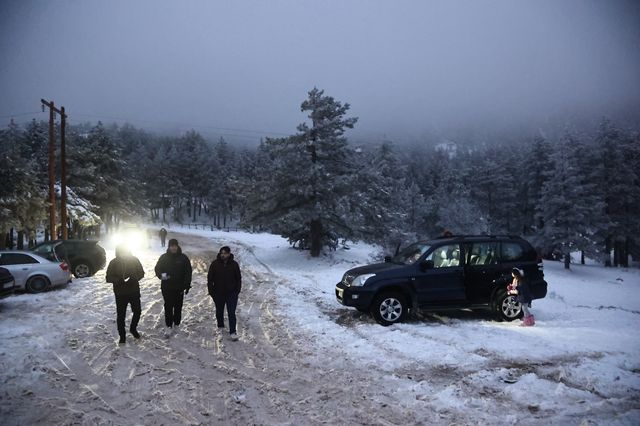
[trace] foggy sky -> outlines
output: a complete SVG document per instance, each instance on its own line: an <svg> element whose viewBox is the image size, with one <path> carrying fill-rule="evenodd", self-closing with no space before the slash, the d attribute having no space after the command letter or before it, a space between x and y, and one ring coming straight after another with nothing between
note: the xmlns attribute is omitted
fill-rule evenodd
<svg viewBox="0 0 640 426"><path fill-rule="evenodd" d="M71 122L126 119L135 126L160 131L179 131L191 127L211 137L223 134L253 143L261 136L292 133L305 118L298 108L309 90L316 86L337 99L351 104L351 113L361 119L348 135L361 138L416 138L428 132L445 134L466 127L534 126L559 116L583 115L591 118L623 112L640 117L640 2L632 1L258 1L0 1L0 125L5 126L13 114L19 123L34 117L46 119L46 114L17 114L39 111L41 97L66 106Z"/></svg>

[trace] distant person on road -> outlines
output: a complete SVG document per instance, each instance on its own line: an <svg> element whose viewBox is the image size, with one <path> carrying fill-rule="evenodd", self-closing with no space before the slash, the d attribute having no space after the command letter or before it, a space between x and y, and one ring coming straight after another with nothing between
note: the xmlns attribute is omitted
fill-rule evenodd
<svg viewBox="0 0 640 426"><path fill-rule="evenodd" d="M165 337L170 337L175 327L180 326L184 295L188 294L191 287L192 269L189 258L183 253L176 239L170 239L168 248L166 253L162 254L155 267L156 276L161 280L161 289L164 301L165 319L166 328L165 333Z"/></svg>
<svg viewBox="0 0 640 426"><path fill-rule="evenodd" d="M535 326L535 319L530 309L531 308L532 296L530 286L528 280L525 278L523 269L513 268L512 273L513 281L508 287L508 293L516 295L516 299L521 305L524 314L521 326Z"/></svg>
<svg viewBox="0 0 640 426"><path fill-rule="evenodd" d="M216 259L211 263L208 273L207 282L209 296L211 296L215 305L217 325L218 329L224 329L224 309L226 305L229 320L230 336L233 341L238 340L236 325L236 317L235 313L241 288L241 275L239 264L234 260L234 256L228 246L225 246L220 249Z"/></svg>
<svg viewBox="0 0 640 426"><path fill-rule="evenodd" d="M162 227L159 232L159 234L161 242L161 247L165 247L165 242L167 234L167 230L163 227Z"/></svg>
<svg viewBox="0 0 640 426"><path fill-rule="evenodd" d="M139 260L131 254L128 248L124 245L120 245L116 248L115 257L109 264L106 273L106 281L113 284L113 290L115 295L117 312L117 324L118 332L120 337L119 344L124 344L126 341L126 335L125 320L127 307L130 303L133 314L130 326L130 333L137 339L141 338L137 328L141 314L141 300L139 282L145 275L143 268Z"/></svg>

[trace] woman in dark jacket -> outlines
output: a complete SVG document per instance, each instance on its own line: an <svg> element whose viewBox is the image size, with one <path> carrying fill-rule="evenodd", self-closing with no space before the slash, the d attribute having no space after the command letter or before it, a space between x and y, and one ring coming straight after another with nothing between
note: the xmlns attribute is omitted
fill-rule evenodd
<svg viewBox="0 0 640 426"><path fill-rule="evenodd" d="M113 284L113 290L115 295L117 310L117 326L120 338L119 343L123 345L126 341L125 321L127 305L131 304L133 315L130 327L131 334L136 338L140 338L137 327L141 314L141 306L139 280L143 278L145 274L142 266L139 260L130 253L127 247L121 245L116 248L116 256L109 264L106 273L106 281Z"/></svg>
<svg viewBox="0 0 640 426"><path fill-rule="evenodd" d="M224 246L220 250L216 258L211 264L209 269L207 282L208 286L208 291L214 302L216 310L216 318L218 328L224 328L224 309L226 305L229 320L230 332L231 340L238 340L236 329L236 317L235 312L241 287L241 274L239 265L235 260L228 246Z"/></svg>
<svg viewBox="0 0 640 426"><path fill-rule="evenodd" d="M164 300L165 318L165 323L167 327L165 332L166 338L170 336L174 326L179 326L181 319L181 314L184 296L189 292L192 276L192 269L189 258L183 254L176 238L169 240L167 252L160 257L155 267L156 276L161 280L161 289Z"/></svg>

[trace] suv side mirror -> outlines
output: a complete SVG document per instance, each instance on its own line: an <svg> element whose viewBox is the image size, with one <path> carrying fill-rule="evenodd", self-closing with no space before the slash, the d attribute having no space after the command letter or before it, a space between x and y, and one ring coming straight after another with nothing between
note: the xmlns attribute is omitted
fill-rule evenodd
<svg viewBox="0 0 640 426"><path fill-rule="evenodd" d="M391 262L392 257L390 256L385 256L384 258L384 262L387 263Z"/></svg>
<svg viewBox="0 0 640 426"><path fill-rule="evenodd" d="M434 264L432 260L425 260L420 263L420 268L423 272L424 271L435 268L434 267Z"/></svg>

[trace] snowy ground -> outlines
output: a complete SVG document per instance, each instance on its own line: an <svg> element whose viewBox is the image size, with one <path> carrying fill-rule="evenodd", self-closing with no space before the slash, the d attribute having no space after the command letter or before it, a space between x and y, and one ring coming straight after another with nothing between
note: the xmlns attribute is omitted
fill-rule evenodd
<svg viewBox="0 0 640 426"><path fill-rule="evenodd" d="M0 300L0 416L3 424L441 424L640 424L640 271L573 266L566 272L560 263L545 263L545 272L550 288L547 298L533 303L538 325L530 329L492 321L486 312L464 311L422 315L402 324L383 329L367 316L337 304L333 288L347 268L371 261L377 254L372 246L357 245L314 259L289 247L285 240L267 234L184 231L178 237L195 268L193 290L186 296L182 329L169 340L162 338L163 311L159 285L152 271L161 250L158 246L138 253L148 275L142 282L142 340L116 345L115 306L110 285L104 284L104 271L89 279L77 280L65 288L38 295L23 294ZM215 330L212 302L206 293L206 268L222 244L230 244L244 272L244 288L238 310L240 342L233 342Z"/></svg>

